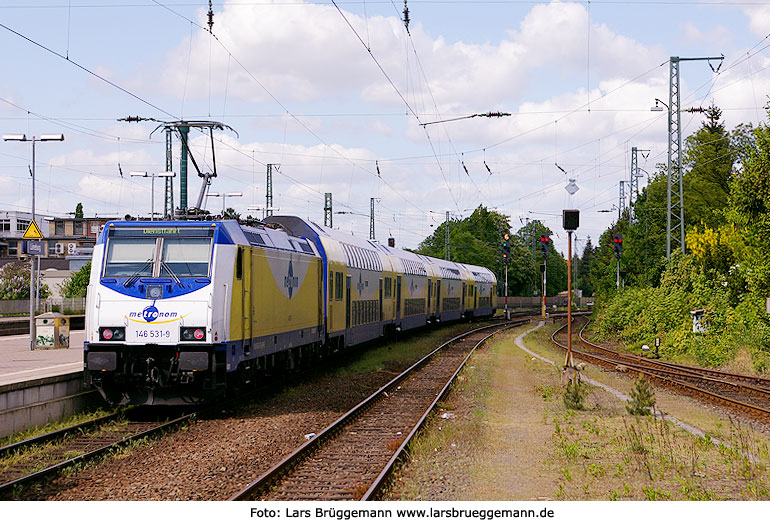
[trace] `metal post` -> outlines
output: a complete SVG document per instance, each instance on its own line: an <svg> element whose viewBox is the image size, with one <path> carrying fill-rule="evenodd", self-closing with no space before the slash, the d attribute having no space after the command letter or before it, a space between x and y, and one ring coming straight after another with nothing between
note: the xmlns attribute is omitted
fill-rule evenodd
<svg viewBox="0 0 770 530"><path fill-rule="evenodd" d="M544 263L542 287L542 318L546 318L546 309L547 275L547 260L548 259L544 258Z"/></svg>
<svg viewBox="0 0 770 530"><path fill-rule="evenodd" d="M174 208L173 183L173 178L167 176L165 179L164 194L164 218L169 217L173 219L175 215ZM171 128L166 128L166 172L169 173L173 171L172 146L172 132Z"/></svg>
<svg viewBox="0 0 770 530"><path fill-rule="evenodd" d="M616 289L619 290L620 288L619 259L618 257L616 260Z"/></svg>
<svg viewBox="0 0 770 530"><path fill-rule="evenodd" d="M680 61L721 60L725 57L713 57L683 58L672 56L670 60L668 120L668 155L667 178L667 237L666 256L669 260L672 248L672 238L674 247L679 246L684 254L685 251L685 232L682 159L680 77ZM715 71L720 71L718 67Z"/></svg>
<svg viewBox="0 0 770 530"><path fill-rule="evenodd" d="M572 231L568 231L568 306L567 313L568 343L567 356L565 366L569 368L573 367L572 340L572 313L571 309L572 301L572 283L571 279L572 259Z"/></svg>
<svg viewBox="0 0 770 530"><path fill-rule="evenodd" d="M618 217L618 221L620 221L622 217L623 212L625 209L625 181L619 181L619 200Z"/></svg>
<svg viewBox="0 0 770 530"><path fill-rule="evenodd" d="M34 293L34 280L35 276L34 257L30 255L30 270L29 313L30 347L30 351L35 350L36 326L35 328ZM35 152L36 140L33 136L32 141L32 169L31 173L32 183L32 195L31 212L32 222L35 223L35 216L36 212L35 205L35 175L36 161Z"/></svg>
<svg viewBox="0 0 770 530"><path fill-rule="evenodd" d="M266 183L266 199L265 216L268 217L273 214L273 191L272 170L273 164L268 162L267 166Z"/></svg>
<svg viewBox="0 0 770 530"><path fill-rule="evenodd" d="M41 271L40 262L40 257L38 254L37 259L36 283L35 294L35 306L37 312L40 308L39 300L40 301L39 293L40 291L40 269Z"/></svg>
<svg viewBox="0 0 770 530"><path fill-rule="evenodd" d="M182 141L180 160L180 208L184 214L187 209L187 183L188 155L187 142L189 131L189 126L181 125L178 128Z"/></svg>
<svg viewBox="0 0 770 530"><path fill-rule="evenodd" d="M505 320L509 319L508 302L508 267L506 262L505 267L505 301L504 308Z"/></svg>
<svg viewBox="0 0 770 530"><path fill-rule="evenodd" d="M374 222L375 214L375 198L370 198L370 229L369 240L375 240L375 226Z"/></svg>
<svg viewBox="0 0 770 530"><path fill-rule="evenodd" d="M450 261L449 239L450 241L449 234L449 230L450 212L448 211L446 212L445 233L445 260ZM507 298L507 280L506 282L506 300Z"/></svg>
<svg viewBox="0 0 770 530"><path fill-rule="evenodd" d="M42 135L39 139L35 137L28 139L25 134L20 135L3 135L3 141L13 141L32 142L32 165L31 170L32 184L31 223L36 225L35 190L36 181L35 177L36 165L36 141L64 141L64 134L46 135ZM30 350L35 350L35 339L36 333L34 317L35 316L36 294L35 283L35 259L30 254L29 306L29 320Z"/></svg>
<svg viewBox="0 0 770 530"><path fill-rule="evenodd" d="M332 193L328 192L325 195L324 218L324 226L331 228L333 228L332 207Z"/></svg>

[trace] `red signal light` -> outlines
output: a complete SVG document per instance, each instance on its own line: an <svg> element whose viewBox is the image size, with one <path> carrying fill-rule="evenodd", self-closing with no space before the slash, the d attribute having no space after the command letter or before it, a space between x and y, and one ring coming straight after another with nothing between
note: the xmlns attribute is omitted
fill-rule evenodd
<svg viewBox="0 0 770 530"><path fill-rule="evenodd" d="M196 340L200 340L204 338L205 335L203 330L199 329L196 329L194 332L194 337Z"/></svg>
<svg viewBox="0 0 770 530"><path fill-rule="evenodd" d="M113 336L113 333L111 329L107 328L105 328L102 333L102 337L106 340L110 340Z"/></svg>

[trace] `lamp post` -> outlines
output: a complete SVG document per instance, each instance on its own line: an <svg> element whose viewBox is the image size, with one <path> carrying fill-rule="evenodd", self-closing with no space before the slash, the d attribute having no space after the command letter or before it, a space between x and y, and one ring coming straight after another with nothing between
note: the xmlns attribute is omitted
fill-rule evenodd
<svg viewBox="0 0 770 530"><path fill-rule="evenodd" d="M226 212L225 203L227 197L239 197L243 196L243 192L232 192L224 193L214 192L210 192L205 195L211 197L222 197L223 200L222 217L224 220Z"/></svg>
<svg viewBox="0 0 770 530"><path fill-rule="evenodd" d="M151 220L155 220L154 197L154 181L155 177L162 177L171 178L175 177L175 172L161 172L157 174L150 174L146 172L130 172L130 177L147 177L151 178Z"/></svg>
<svg viewBox="0 0 770 530"><path fill-rule="evenodd" d="M64 141L64 134L44 134L37 138L33 135L30 139L24 134L9 134L3 136L3 141L11 141L32 142L32 169L31 173L32 181L32 196L31 211L32 223L35 223L35 168L36 164L35 159L35 146L37 142L52 141ZM35 349L35 338L36 334L34 318L35 297L33 293L35 293L35 275L34 258L30 256L30 273L29 314L30 348L31 351Z"/></svg>

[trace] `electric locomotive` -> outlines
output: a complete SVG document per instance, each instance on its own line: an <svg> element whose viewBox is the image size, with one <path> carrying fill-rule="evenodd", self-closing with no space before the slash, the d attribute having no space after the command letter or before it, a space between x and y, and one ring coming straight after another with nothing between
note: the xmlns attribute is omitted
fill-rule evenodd
<svg viewBox="0 0 770 530"><path fill-rule="evenodd" d="M190 404L203 402L254 382L259 373L305 365L329 353L394 332L441 321L493 314L495 275L484 268L426 257L351 236L291 216L274 216L258 227L241 226L237 221L115 221L107 224L95 245L87 300L84 357L86 383L94 386L112 404Z"/></svg>

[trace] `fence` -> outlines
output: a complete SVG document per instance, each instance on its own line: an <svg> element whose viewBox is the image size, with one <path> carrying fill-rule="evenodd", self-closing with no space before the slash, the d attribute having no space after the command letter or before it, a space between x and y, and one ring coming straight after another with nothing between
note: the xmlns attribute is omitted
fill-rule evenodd
<svg viewBox="0 0 770 530"><path fill-rule="evenodd" d="M52 311L68 314L83 314L85 310L85 298L67 298L53 297L39 300L40 305L36 311L41 313ZM29 315L29 299L21 299L19 300L0 300L0 316L5 315Z"/></svg>

